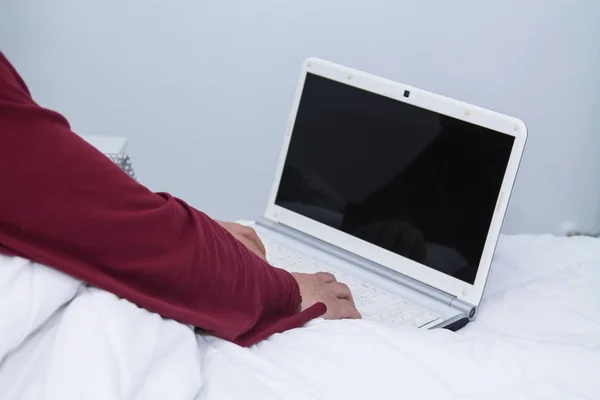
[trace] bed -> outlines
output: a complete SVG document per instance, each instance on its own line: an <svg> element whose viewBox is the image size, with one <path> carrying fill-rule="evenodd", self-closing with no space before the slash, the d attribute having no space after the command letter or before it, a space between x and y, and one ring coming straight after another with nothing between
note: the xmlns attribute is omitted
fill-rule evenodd
<svg viewBox="0 0 600 400"><path fill-rule="evenodd" d="M365 321L314 321L302 328L276 335L248 350L212 337L195 335L191 327L161 318L111 294L96 289L46 267L17 258L0 258L0 399L282 399L545 399L600 399L600 240L583 237L563 238L544 236L502 236L477 320L456 333L443 330L423 331L407 328L387 328Z"/></svg>

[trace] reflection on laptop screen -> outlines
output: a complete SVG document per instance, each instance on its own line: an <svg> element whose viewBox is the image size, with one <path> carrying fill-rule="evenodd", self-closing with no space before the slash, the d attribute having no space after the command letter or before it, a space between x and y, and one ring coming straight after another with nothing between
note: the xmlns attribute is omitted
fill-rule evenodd
<svg viewBox="0 0 600 400"><path fill-rule="evenodd" d="M276 200L277 205L318 221L469 283L474 281L513 144L513 137L315 75L309 73L306 79Z"/></svg>

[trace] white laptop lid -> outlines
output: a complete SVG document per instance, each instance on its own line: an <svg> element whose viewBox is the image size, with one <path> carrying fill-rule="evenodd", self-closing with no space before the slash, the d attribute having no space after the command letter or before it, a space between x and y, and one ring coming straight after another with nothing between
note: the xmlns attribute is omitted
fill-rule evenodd
<svg viewBox="0 0 600 400"><path fill-rule="evenodd" d="M265 217L295 229L453 295L471 304L479 305L526 139L526 126L517 119L312 57L304 63Z"/></svg>

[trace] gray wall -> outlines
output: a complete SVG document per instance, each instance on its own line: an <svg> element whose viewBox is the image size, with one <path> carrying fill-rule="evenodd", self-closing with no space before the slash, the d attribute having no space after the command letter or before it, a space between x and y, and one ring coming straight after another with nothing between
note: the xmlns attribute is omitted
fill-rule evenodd
<svg viewBox="0 0 600 400"><path fill-rule="evenodd" d="M92 1L70 0L1 0L0 5L0 47L22 73L38 101L65 114L77 132L90 135L126 135L139 177L154 190L169 191L215 216L232 219L256 217L262 212L269 190L301 62L306 56L314 55L520 117L529 125L530 137L505 226L505 232L561 232L569 228L600 230L600 1L587 0L422 1L286 1L114 0Z"/></svg>

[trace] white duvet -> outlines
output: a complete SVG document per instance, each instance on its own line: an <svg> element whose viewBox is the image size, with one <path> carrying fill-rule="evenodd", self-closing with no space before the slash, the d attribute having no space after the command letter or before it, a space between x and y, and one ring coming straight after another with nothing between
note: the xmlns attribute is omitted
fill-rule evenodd
<svg viewBox="0 0 600 400"><path fill-rule="evenodd" d="M160 317L103 291L86 287L76 280L45 267L18 258L0 257L0 399L308 399L600 399L600 240L543 236L513 236L501 238L478 319L459 332L385 328L365 321L314 321L305 327L277 335L247 350L218 339L195 335L190 327Z"/></svg>

